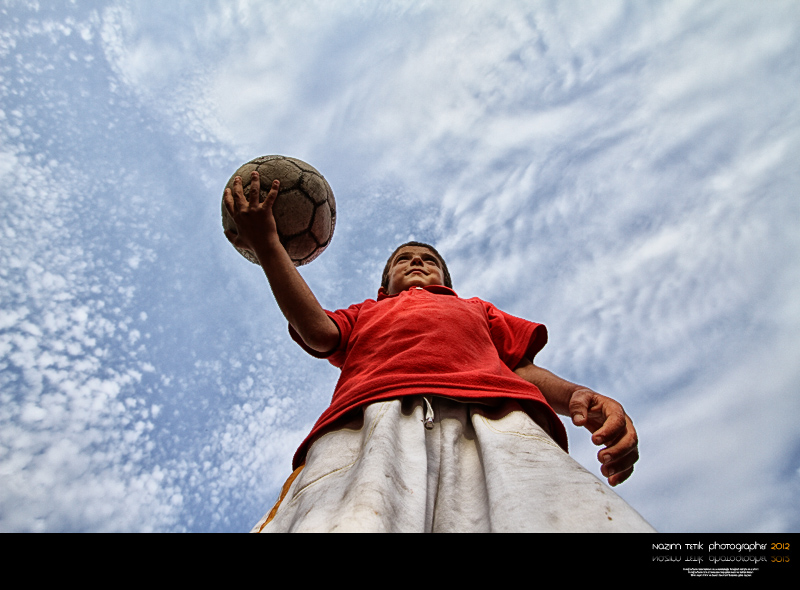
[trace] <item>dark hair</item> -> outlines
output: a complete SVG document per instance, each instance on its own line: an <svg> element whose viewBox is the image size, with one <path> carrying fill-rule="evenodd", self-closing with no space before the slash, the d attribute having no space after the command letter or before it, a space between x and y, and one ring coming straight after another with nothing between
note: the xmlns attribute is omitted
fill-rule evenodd
<svg viewBox="0 0 800 590"><path fill-rule="evenodd" d="M410 241L397 247L393 252L388 259L382 274L381 286L385 289L388 289L389 279L389 272L392 260L400 249L409 246L424 247L431 251L438 259L442 266L444 282L445 286L452 289L452 282L450 274L446 264L440 253L432 246L425 243L414 241Z"/></svg>

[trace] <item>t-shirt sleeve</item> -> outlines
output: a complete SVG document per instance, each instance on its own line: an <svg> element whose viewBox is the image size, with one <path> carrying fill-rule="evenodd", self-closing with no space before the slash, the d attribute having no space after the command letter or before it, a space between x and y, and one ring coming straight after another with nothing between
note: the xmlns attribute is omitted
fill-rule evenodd
<svg viewBox="0 0 800 590"><path fill-rule="evenodd" d="M337 345L333 350L323 353L310 348L291 325L288 326L291 338L308 353L316 358L327 359L330 363L339 368L344 364L346 354L347 346L360 310L362 304L353 304L349 308L332 311L324 310L327 315L331 318L336 325L339 331L339 340Z"/></svg>
<svg viewBox="0 0 800 590"><path fill-rule="evenodd" d="M486 308L492 340L502 361L512 370L516 367L523 358L527 358L532 361L538 352L543 348L547 341L547 331L545 325L532 322L507 313L486 302Z"/></svg>

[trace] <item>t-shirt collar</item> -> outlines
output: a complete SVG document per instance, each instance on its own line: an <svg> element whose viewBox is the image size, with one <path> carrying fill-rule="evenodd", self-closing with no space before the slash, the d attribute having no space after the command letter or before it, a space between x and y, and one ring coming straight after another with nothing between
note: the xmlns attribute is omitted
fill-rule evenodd
<svg viewBox="0 0 800 590"><path fill-rule="evenodd" d="M417 287L411 287L405 291L416 289L421 289L436 294L448 295L458 297L455 291L443 285L429 285L431 286ZM377 302L390 297L395 297L401 294L389 295L383 292L379 292L377 298Z"/></svg>

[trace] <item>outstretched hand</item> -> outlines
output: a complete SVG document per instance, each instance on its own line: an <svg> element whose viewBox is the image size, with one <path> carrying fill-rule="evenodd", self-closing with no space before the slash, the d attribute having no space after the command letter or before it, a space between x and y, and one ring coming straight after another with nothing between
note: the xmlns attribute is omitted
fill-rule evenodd
<svg viewBox="0 0 800 590"><path fill-rule="evenodd" d="M251 175L251 179L247 199L244 195L241 176L234 177L233 190L225 188L223 201L228 212L236 225L237 231L229 230L225 231L225 235L235 247L255 252L257 241L273 238L277 239L278 235L272 207L277 196L280 185L279 180L274 180L265 201L260 202L260 179L258 171L253 171Z"/></svg>
<svg viewBox="0 0 800 590"><path fill-rule="evenodd" d="M638 438L631 419L617 401L588 389L578 389L572 395L569 402L569 413L575 426L585 426L592 434L592 442L596 445L606 445L598 453L598 460L602 463L601 472L607 478L610 485L614 486L626 480L633 473L633 464L639 459L638 446Z"/></svg>

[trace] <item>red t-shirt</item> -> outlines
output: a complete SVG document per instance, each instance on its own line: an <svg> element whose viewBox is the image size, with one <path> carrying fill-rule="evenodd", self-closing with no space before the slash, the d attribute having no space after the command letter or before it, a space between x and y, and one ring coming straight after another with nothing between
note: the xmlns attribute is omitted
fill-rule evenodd
<svg viewBox="0 0 800 590"><path fill-rule="evenodd" d="M515 398L530 412L546 418L555 441L566 450L567 438L564 427L537 387L517 376L513 370L524 357L532 360L548 339L545 326L513 316L478 298L461 299L449 288L442 286L412 287L396 295L379 295L377 301L371 299L334 312L326 312L341 332L338 346L328 354L320 354L307 346L290 326L291 337L313 356L326 359L342 370L331 403L297 451L293 462L294 468L303 463L308 448L315 438L335 427L337 422L352 410L373 402L409 395L439 395L466 402L491 403L500 399Z"/></svg>

